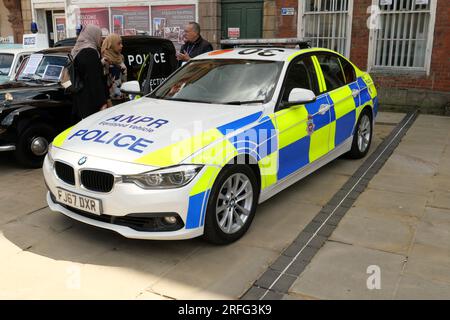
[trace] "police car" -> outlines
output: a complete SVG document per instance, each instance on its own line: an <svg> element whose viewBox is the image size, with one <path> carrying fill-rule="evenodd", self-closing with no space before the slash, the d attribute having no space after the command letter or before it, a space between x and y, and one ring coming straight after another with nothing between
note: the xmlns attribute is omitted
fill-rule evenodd
<svg viewBox="0 0 450 320"><path fill-rule="evenodd" d="M210 243L225 244L237 240L247 231L254 217L256 206L344 153L353 158L363 158L369 150L378 105L377 92L371 77L340 54L326 49L314 48L303 49L255 46L218 50L198 56L177 71L147 96L95 114L63 132L55 138L44 162L43 169L48 192L47 199L50 208L84 223L114 231L128 238L149 239L186 239L203 235ZM140 88L130 83L125 86L131 92Z"/></svg>

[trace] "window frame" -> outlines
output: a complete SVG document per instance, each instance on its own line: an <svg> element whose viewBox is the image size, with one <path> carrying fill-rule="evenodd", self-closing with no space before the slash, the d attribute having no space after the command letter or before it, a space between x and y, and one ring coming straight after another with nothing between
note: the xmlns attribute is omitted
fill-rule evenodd
<svg viewBox="0 0 450 320"><path fill-rule="evenodd" d="M344 59L341 56L332 52L323 51L319 52L316 52L315 55L318 60L318 56L321 55L325 55L334 56L338 61L339 65L344 77L344 85L330 90L327 85L326 91L325 91L320 94L327 94L335 90L338 90L350 84L346 82L345 73L341 64L340 59ZM346 59L347 61L355 71L355 81L350 83L354 83L357 79L355 67ZM321 69L321 71L325 81L325 77L319 61L317 62L319 62L319 66Z"/></svg>
<svg viewBox="0 0 450 320"><path fill-rule="evenodd" d="M294 64L295 63L300 60L306 58L310 58L314 68L315 72L314 76L312 74L315 87L314 90L312 90L317 97L323 94L325 94L325 92L321 93L320 90L318 77L316 68L312 59L316 52L312 52L310 53L302 54L290 61L285 73L283 77L283 79L280 90L278 94L276 105L274 112L277 112L281 110L290 108L282 105L282 100L284 93L284 91L288 74Z"/></svg>
<svg viewBox="0 0 450 320"><path fill-rule="evenodd" d="M395 73L408 72L412 72L425 73L428 77L430 74L432 53L433 49L434 38L434 34L436 18L437 0L430 0L430 18L429 22L427 39L426 43L425 56L424 67L412 67L390 66L376 66L375 64L377 35L377 31L375 28L371 28L369 34L369 46L368 51L367 72L379 72L381 73L386 72ZM379 7L379 0L372 0L372 6L376 6Z"/></svg>
<svg viewBox="0 0 450 320"><path fill-rule="evenodd" d="M353 14L354 0L348 0L347 21L346 29L347 29L349 34L345 35L346 41L345 48L345 52L341 53L344 56L349 58L351 50L351 45L353 21ZM297 36L303 39L304 37L305 26L304 25L305 20L304 17L306 13L305 7L306 9L306 2L302 0L303 1L298 1L298 6L297 29ZM324 13L328 13L325 10ZM377 1L373 0L371 1Z"/></svg>

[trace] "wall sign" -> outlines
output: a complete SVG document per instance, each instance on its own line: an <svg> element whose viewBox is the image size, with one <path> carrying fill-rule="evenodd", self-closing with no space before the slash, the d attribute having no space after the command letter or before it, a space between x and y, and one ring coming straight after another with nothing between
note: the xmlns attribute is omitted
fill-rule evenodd
<svg viewBox="0 0 450 320"><path fill-rule="evenodd" d="M291 16L295 15L295 8L289 7L287 8L281 8L281 15L284 16Z"/></svg>
<svg viewBox="0 0 450 320"><path fill-rule="evenodd" d="M231 39L238 39L240 36L240 28L232 27L233 28L228 28L228 38Z"/></svg>

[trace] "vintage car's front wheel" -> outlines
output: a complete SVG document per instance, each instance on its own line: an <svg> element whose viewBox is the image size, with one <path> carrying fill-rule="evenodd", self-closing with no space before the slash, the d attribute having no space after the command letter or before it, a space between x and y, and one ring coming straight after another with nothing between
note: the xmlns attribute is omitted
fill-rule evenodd
<svg viewBox="0 0 450 320"><path fill-rule="evenodd" d="M215 244L229 244L241 238L249 228L255 214L259 193L259 188L255 174L248 165L227 165L218 176L212 189L207 208L205 223L204 236L206 240Z"/></svg>
<svg viewBox="0 0 450 320"><path fill-rule="evenodd" d="M48 150L48 146L56 135L56 131L50 126L43 124L33 124L25 129L19 135L15 153L16 158L19 163L24 166L33 168L37 168L41 167L45 156Z"/></svg>

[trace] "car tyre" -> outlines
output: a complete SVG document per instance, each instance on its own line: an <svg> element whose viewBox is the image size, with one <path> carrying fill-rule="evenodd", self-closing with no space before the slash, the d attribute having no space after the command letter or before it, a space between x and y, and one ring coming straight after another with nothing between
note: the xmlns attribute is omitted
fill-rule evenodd
<svg viewBox="0 0 450 320"><path fill-rule="evenodd" d="M351 150L347 154L348 157L352 159L358 159L362 158L366 156L370 148L372 140L373 133L373 129L372 116L369 109L364 109L359 118L354 132Z"/></svg>
<svg viewBox="0 0 450 320"><path fill-rule="evenodd" d="M45 124L32 124L32 125L23 130L19 135L15 153L16 158L19 163L20 164L26 167L35 168L41 167L45 156L48 150L48 146L56 135L58 133L53 128Z"/></svg>
<svg viewBox="0 0 450 320"><path fill-rule="evenodd" d="M248 229L254 217L259 197L259 185L254 172L248 165L227 165L219 174L212 189L208 202L205 221L204 234L204 238L209 242L220 245L230 244L243 236Z"/></svg>

